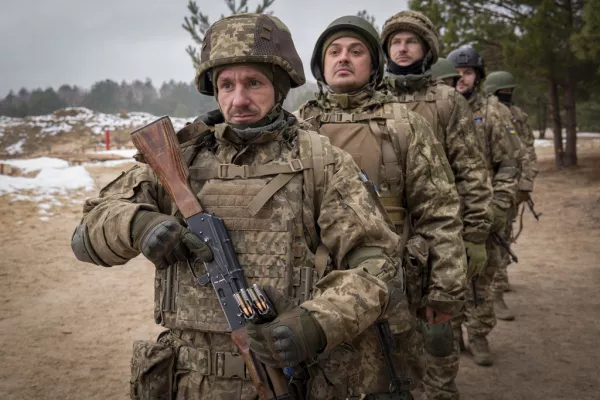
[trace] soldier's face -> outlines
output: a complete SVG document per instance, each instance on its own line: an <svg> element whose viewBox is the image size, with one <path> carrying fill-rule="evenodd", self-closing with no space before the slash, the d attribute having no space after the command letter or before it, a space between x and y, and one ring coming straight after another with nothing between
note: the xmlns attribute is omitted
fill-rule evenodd
<svg viewBox="0 0 600 400"><path fill-rule="evenodd" d="M424 58L424 47L417 34L409 31L400 31L393 36L390 42L388 54L395 63L401 66L407 66Z"/></svg>
<svg viewBox="0 0 600 400"><path fill-rule="evenodd" d="M218 74L217 83L218 92L217 97L217 101L225 118L228 123L244 125L251 124L257 122L266 116L269 111L275 106L275 90L271 81L262 73L258 70L250 66L239 65L225 68Z"/></svg>
<svg viewBox="0 0 600 400"><path fill-rule="evenodd" d="M462 76L458 81L456 87L457 91L462 94L465 94L470 91L474 87L475 81L477 76L475 70L472 68L469 67L465 68L456 68L457 72Z"/></svg>
<svg viewBox="0 0 600 400"><path fill-rule="evenodd" d="M347 37L343 37L336 40L330 44L325 53L324 64L324 75L326 82L331 89L338 93L348 93L359 89L365 86L370 80L372 66L370 53L366 45L361 41L355 38Z"/></svg>

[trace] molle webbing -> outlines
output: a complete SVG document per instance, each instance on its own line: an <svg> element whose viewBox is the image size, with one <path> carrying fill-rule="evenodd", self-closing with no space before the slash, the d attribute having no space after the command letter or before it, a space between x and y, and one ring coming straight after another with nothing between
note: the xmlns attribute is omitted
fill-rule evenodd
<svg viewBox="0 0 600 400"><path fill-rule="evenodd" d="M444 85L438 87L442 88L441 93L428 92L424 94L418 93L402 93L395 95L400 103L404 103L419 102L423 101L427 102L440 101L440 100L445 101L449 99L450 89L453 89L448 86Z"/></svg>
<svg viewBox="0 0 600 400"><path fill-rule="evenodd" d="M381 112L376 112L374 113L324 113L319 116L320 123L352 123L366 121L370 121L376 119L390 119L394 116L390 114L384 114Z"/></svg>
<svg viewBox="0 0 600 400"><path fill-rule="evenodd" d="M310 169L324 167L324 165L333 164L333 155L320 156L321 161L317 161L312 158L300 159L292 159L288 164L251 165L221 164L216 168L189 167L190 178L197 180L222 179L228 180L233 179L240 178L244 179L262 177L271 175L286 174L291 174ZM321 167L313 164L322 162Z"/></svg>

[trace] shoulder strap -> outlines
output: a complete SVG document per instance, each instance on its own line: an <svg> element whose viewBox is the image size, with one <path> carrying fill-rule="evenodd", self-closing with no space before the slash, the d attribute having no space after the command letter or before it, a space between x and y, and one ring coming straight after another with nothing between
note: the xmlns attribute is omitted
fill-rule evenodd
<svg viewBox="0 0 600 400"><path fill-rule="evenodd" d="M391 136L391 142L395 149L396 153L400 155L400 164L404 176L406 176L406 163L408 148L408 140L406 134L411 128L409 120L408 110L403 106L397 103L392 103L392 111L395 123L395 134Z"/></svg>
<svg viewBox="0 0 600 400"><path fill-rule="evenodd" d="M300 153L300 157L305 159L310 157L312 160L313 168L304 171L305 186L308 192L307 194L312 198L312 202L314 209L313 218L317 221L324 196L326 180L325 166L334 163L333 156L329 151L330 160L325 160L329 158L324 155L323 143L320 135L313 131L299 130ZM320 242L320 237L312 238L314 243L319 243L315 255L315 267L319 279L323 277L329 263L329 251L324 244ZM316 237L316 228L308 230L313 231Z"/></svg>
<svg viewBox="0 0 600 400"><path fill-rule="evenodd" d="M439 119L439 122L445 130L449 122L451 117L452 107L453 101L449 101L451 96L456 96L458 92L454 91L456 90L446 85L440 85L439 87L441 90L441 98L436 101L436 107Z"/></svg>
<svg viewBox="0 0 600 400"><path fill-rule="evenodd" d="M394 103L396 104L392 104L392 111L394 116L395 126L395 131L391 136L391 143L394 148L396 154L398 154L400 158L399 163L400 163L403 176L403 185L406 180L408 141L407 133L411 131L412 128L410 124L408 110L400 104ZM408 213L407 213L404 220L403 230L400 245L400 254L403 256L410 234L411 228L410 219Z"/></svg>

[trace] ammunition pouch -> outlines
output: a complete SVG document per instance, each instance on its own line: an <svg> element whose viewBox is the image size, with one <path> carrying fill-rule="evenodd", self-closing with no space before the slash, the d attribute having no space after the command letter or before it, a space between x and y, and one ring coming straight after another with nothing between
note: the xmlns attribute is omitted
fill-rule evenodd
<svg viewBox="0 0 600 400"><path fill-rule="evenodd" d="M133 354L131 364L130 397L133 400L170 400L174 398L173 383L175 356L175 352L173 348L167 344L147 341L135 341L133 347Z"/></svg>

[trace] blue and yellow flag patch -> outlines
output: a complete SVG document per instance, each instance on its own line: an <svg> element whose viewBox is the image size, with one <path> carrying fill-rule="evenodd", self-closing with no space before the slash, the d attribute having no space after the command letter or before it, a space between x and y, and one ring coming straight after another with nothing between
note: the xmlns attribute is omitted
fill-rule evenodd
<svg viewBox="0 0 600 400"><path fill-rule="evenodd" d="M514 127L512 126L506 126L506 128L510 134L516 134L516 131Z"/></svg>

